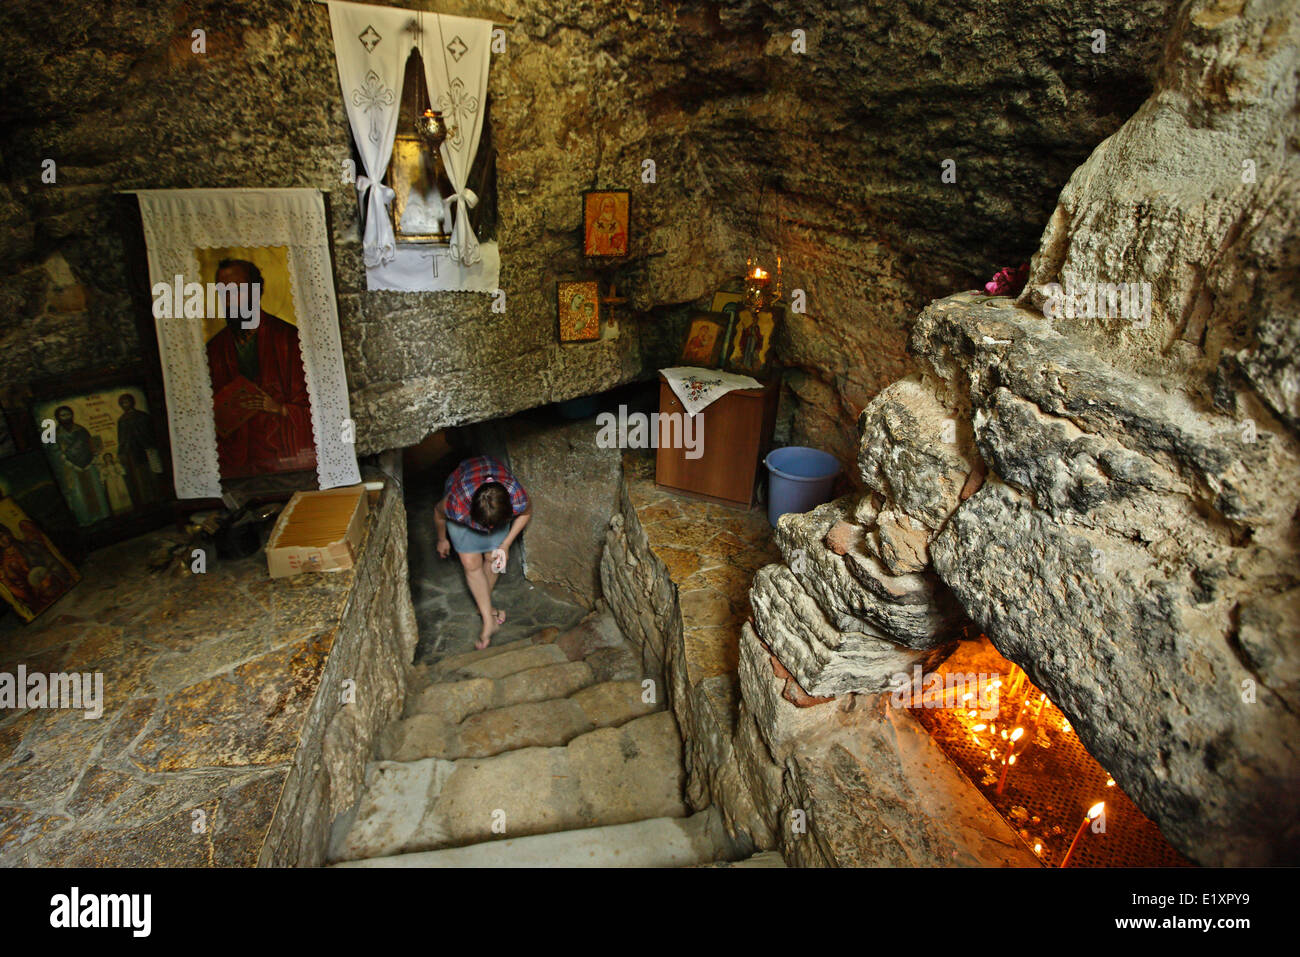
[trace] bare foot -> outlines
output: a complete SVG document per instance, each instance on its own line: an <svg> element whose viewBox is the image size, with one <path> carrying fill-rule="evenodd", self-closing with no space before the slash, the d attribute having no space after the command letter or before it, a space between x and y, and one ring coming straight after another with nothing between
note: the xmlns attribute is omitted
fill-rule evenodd
<svg viewBox="0 0 1300 957"><path fill-rule="evenodd" d="M485 649L490 643L492 636L499 627L498 623L494 622L490 624L485 623L479 639L476 643L475 647L480 650Z"/></svg>
<svg viewBox="0 0 1300 957"><path fill-rule="evenodd" d="M498 609L494 609L493 612L496 623L499 626L505 623L506 619L506 613L503 611Z"/></svg>

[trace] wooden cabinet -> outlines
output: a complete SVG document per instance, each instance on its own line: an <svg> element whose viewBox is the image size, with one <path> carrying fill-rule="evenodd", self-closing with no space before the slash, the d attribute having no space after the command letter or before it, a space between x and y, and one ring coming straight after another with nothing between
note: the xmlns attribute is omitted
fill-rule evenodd
<svg viewBox="0 0 1300 957"><path fill-rule="evenodd" d="M761 460L770 448L777 407L780 377L775 374L763 388L728 392L697 414L694 426L696 441L702 443L702 454L695 458L686 457L689 450L676 443L676 447L659 447L656 458L656 485L721 502L752 507ZM661 374L659 412L686 415L683 405Z"/></svg>

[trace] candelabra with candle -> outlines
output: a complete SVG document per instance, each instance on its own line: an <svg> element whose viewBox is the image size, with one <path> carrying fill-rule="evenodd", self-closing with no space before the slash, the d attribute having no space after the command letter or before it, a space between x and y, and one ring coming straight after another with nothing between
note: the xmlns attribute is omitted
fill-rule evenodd
<svg viewBox="0 0 1300 957"><path fill-rule="evenodd" d="M771 274L759 265L755 258L749 257L747 261L743 300L746 307L755 318L781 298L783 293L782 274L782 260L778 255L777 259L775 283L773 283Z"/></svg>

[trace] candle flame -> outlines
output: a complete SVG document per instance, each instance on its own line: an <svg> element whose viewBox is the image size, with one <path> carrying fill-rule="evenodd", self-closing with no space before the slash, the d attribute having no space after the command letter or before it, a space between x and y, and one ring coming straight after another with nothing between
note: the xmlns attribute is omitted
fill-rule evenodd
<svg viewBox="0 0 1300 957"><path fill-rule="evenodd" d="M1087 820L1094 820L1104 812L1105 805L1103 801L1099 801L1090 808L1087 813Z"/></svg>

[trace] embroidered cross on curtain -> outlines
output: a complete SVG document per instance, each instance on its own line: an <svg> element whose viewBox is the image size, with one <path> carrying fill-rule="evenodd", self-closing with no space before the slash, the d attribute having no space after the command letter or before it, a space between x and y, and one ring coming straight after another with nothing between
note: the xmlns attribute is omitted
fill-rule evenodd
<svg viewBox="0 0 1300 957"><path fill-rule="evenodd" d="M327 0L340 85L351 130L365 173L357 177L358 200L364 215L363 252L370 289L493 291L498 286L499 262L495 243L480 244L470 228L469 210L479 199L466 185L480 141L486 103L492 27L491 21L337 0ZM405 65L413 47L420 50L428 89L435 108L442 110L450 132L440 151L454 194L447 200L455 205L450 249L398 247L389 210L395 192L382 182L392 156L399 115Z"/></svg>

